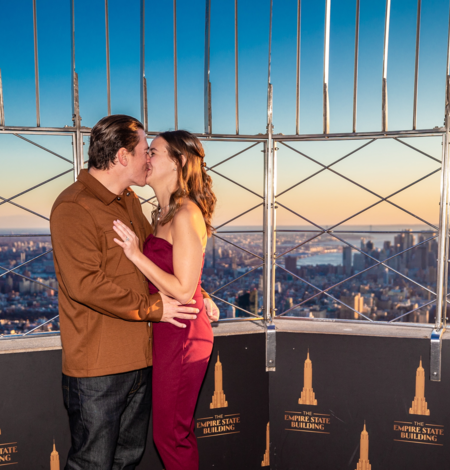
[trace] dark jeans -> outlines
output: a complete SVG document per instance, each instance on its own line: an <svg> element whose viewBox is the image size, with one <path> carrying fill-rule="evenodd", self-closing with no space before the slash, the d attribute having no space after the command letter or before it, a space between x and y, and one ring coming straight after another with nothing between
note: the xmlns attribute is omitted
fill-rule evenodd
<svg viewBox="0 0 450 470"><path fill-rule="evenodd" d="M71 445L65 470L133 470L139 463L145 450L151 407L151 387L152 367L114 375L89 378L76 378L63 375L62 382L65 408L68 410L71 435Z"/></svg>

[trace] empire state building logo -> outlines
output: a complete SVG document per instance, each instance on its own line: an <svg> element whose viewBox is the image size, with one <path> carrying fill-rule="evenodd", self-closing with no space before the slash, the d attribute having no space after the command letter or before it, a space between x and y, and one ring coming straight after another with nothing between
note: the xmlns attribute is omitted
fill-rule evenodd
<svg viewBox="0 0 450 470"><path fill-rule="evenodd" d="M364 422L364 427L361 433L360 444L360 458L357 465L356 470L371 470L371 465L369 461L369 436L366 430L366 425Z"/></svg>
<svg viewBox="0 0 450 470"><path fill-rule="evenodd" d="M415 396L408 414L424 415L429 417L430 412L427 407L427 403L425 399L425 372L422 366L422 359L420 359L420 363L418 368L416 372L416 377Z"/></svg>
<svg viewBox="0 0 450 470"><path fill-rule="evenodd" d="M308 405L317 405L317 400L315 399L315 395L312 386L312 362L309 356L309 351L308 349L307 358L304 364L304 386L302 391L301 396L298 401L299 404Z"/></svg>
<svg viewBox="0 0 450 470"><path fill-rule="evenodd" d="M55 441L53 443L53 450L50 456L50 470L60 470L60 463L59 454L56 450Z"/></svg>
<svg viewBox="0 0 450 470"><path fill-rule="evenodd" d="M212 398L212 402L210 404L210 409L223 408L228 407L228 403L225 396L223 389L223 379L222 364L219 358L219 352L217 356L217 361L215 367L215 371L214 375L215 379L215 389L214 394Z"/></svg>

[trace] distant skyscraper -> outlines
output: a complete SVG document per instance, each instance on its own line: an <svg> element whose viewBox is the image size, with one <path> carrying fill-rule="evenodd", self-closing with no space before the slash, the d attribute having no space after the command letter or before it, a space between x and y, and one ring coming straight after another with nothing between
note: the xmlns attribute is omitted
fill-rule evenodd
<svg viewBox="0 0 450 470"><path fill-rule="evenodd" d="M285 261L285 268L289 271L295 274L297 274L297 257L291 256L286 256Z"/></svg>
<svg viewBox="0 0 450 470"><path fill-rule="evenodd" d="M356 269L354 270L359 272L365 269L365 263L366 257L364 254L360 253L355 253L353 256L353 268Z"/></svg>
<svg viewBox="0 0 450 470"><path fill-rule="evenodd" d="M351 274L352 262L352 248L348 246L344 246L346 247L343 247L343 263L342 263L346 274Z"/></svg>

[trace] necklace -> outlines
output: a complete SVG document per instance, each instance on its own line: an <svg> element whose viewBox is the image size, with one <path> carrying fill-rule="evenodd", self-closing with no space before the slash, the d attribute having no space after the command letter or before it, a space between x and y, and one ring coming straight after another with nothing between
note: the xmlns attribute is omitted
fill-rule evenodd
<svg viewBox="0 0 450 470"><path fill-rule="evenodd" d="M160 216L162 210L164 210L168 207L170 206L170 202L169 204L163 207L164 208L159 208L158 212L159 214L157 218L157 221L159 221L161 216L161 214Z"/></svg>

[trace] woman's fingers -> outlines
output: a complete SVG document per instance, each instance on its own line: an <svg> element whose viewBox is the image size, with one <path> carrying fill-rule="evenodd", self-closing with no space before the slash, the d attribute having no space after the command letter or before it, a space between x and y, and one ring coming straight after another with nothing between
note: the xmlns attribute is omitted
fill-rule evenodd
<svg viewBox="0 0 450 470"><path fill-rule="evenodd" d="M122 238L126 238L125 235L125 234L122 228L118 225L114 225L113 228L115 232L119 234Z"/></svg>
<svg viewBox="0 0 450 470"><path fill-rule="evenodd" d="M177 321L176 320L172 318L173 319L167 320L167 322L171 323L176 326L180 328L186 328L186 325Z"/></svg>
<svg viewBox="0 0 450 470"><path fill-rule="evenodd" d="M113 241L117 243L117 244L123 248L125 247L125 244L121 241L117 240L119 239L114 238Z"/></svg>

